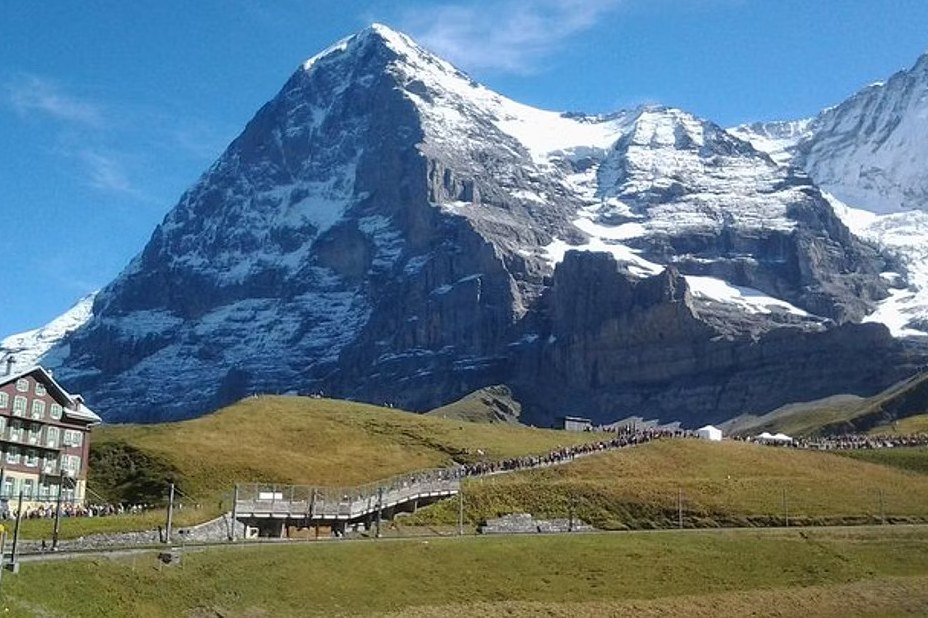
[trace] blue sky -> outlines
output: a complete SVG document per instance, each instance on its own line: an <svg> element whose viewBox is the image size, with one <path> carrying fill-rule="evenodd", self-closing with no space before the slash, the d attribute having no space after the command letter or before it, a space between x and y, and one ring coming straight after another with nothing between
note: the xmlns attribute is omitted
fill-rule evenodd
<svg viewBox="0 0 928 618"><path fill-rule="evenodd" d="M928 2L915 0L485 0L481 2L237 0L127 2L120 0L0 2L0 305L0 337L43 325L85 294L109 282L143 246L165 214L305 58L375 20L404 31L490 87L514 99L548 109L605 112L654 101L677 106L727 126L746 121L805 117L838 102L863 86L911 65L928 47Z"/></svg>

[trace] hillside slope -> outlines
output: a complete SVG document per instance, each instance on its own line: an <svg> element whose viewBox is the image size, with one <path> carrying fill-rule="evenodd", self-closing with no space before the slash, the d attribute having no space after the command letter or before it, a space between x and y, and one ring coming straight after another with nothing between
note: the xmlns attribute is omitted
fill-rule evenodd
<svg viewBox="0 0 928 618"><path fill-rule="evenodd" d="M459 400L427 412L426 415L449 419L473 422L500 423L518 423L521 412L521 404L513 398L511 390L506 385L497 385L484 388L467 395Z"/></svg>
<svg viewBox="0 0 928 618"><path fill-rule="evenodd" d="M784 525L788 516L793 524L876 522L883 515L904 520L928 521L928 476L826 452L772 447L734 441L715 443L693 439L669 439L605 453L563 466L481 479L466 483L465 506L470 521L479 521L515 511L558 517L576 516L605 529L677 527L681 507L685 526ZM453 523L457 515L455 504L437 504L418 515L419 521Z"/></svg>
<svg viewBox="0 0 928 618"><path fill-rule="evenodd" d="M848 395L836 396L820 400L788 405L761 416L743 415L721 425L729 433L737 435L752 435L765 431L773 433L782 432L794 436L804 436L867 432L879 427L892 428L895 421L928 413L928 371L923 371L873 396L864 398Z"/></svg>
<svg viewBox="0 0 928 618"><path fill-rule="evenodd" d="M104 425L93 430L90 484L100 493L137 491L140 482L154 490L159 502L164 493L165 479L172 478L187 495L207 497L227 494L236 483L258 482L331 486L363 484L402 473L484 458L497 459L520 455L549 452L560 446L602 439L599 435L537 429L514 425L494 425L450 420L351 402L301 397L262 396L248 398L214 413L192 420L154 425ZM129 461L145 470L126 479Z"/></svg>

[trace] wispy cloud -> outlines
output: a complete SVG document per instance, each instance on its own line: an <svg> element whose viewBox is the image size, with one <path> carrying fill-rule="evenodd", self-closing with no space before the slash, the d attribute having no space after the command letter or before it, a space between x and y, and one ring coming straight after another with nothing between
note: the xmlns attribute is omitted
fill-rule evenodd
<svg viewBox="0 0 928 618"><path fill-rule="evenodd" d="M134 190L125 170L119 161L111 155L85 148L78 151L76 155L86 172L87 182L92 187L107 192L130 195L134 194Z"/></svg>
<svg viewBox="0 0 928 618"><path fill-rule="evenodd" d="M428 48L467 69L486 69L524 73L536 70L540 60L557 51L570 38L593 27L601 18L620 7L623 0L497 0L490 2L470 4L449 3L407 12L400 17L401 26Z"/></svg>
<svg viewBox="0 0 928 618"><path fill-rule="evenodd" d="M11 111L24 122L41 123L51 141L50 151L58 155L79 178L81 183L101 193L128 203L161 203L151 192L153 170L163 170L155 159L163 152L180 153L199 164L216 156L227 138L207 120L179 113L169 113L148 104L123 104L90 100L70 92L57 80L32 74L22 74L0 85L0 112Z"/></svg>
<svg viewBox="0 0 928 618"><path fill-rule="evenodd" d="M28 75L15 80L7 85L8 102L19 114L25 116L37 113L60 121L98 128L103 126L103 115L99 106L93 103L62 92L61 88L50 80L33 75Z"/></svg>

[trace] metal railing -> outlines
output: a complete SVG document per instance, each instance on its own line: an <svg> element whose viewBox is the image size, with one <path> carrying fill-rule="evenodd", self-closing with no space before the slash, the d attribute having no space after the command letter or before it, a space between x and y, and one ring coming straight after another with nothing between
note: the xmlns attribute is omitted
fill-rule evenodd
<svg viewBox="0 0 928 618"><path fill-rule="evenodd" d="M287 517L323 520L355 520L389 508L424 498L455 495L459 490L461 474L458 469L443 468L396 476L380 481L353 487L320 487L297 485L252 484L238 485L237 514L263 517Z"/></svg>

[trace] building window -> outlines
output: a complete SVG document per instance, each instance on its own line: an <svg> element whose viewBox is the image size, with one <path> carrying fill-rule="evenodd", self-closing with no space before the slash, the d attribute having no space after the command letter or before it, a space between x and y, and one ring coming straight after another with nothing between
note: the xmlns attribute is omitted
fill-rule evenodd
<svg viewBox="0 0 928 618"><path fill-rule="evenodd" d="M83 439L83 432L76 430L64 430L64 434L63 443L66 446L81 446Z"/></svg>
<svg viewBox="0 0 928 618"><path fill-rule="evenodd" d="M81 459L80 456L74 455L62 455L62 470L68 473L69 476L78 476L80 472Z"/></svg>
<svg viewBox="0 0 928 618"><path fill-rule="evenodd" d="M59 433L59 429L56 427L51 427L51 426L46 429L46 446L54 448L58 447Z"/></svg>
<svg viewBox="0 0 928 618"><path fill-rule="evenodd" d="M24 416L26 412L27 405L27 401L26 397L18 395L14 397L13 408L12 412L14 416Z"/></svg>
<svg viewBox="0 0 928 618"><path fill-rule="evenodd" d="M31 414L32 419L42 419L45 413L46 406L45 402L41 400L36 399L32 401Z"/></svg>
<svg viewBox="0 0 928 618"><path fill-rule="evenodd" d="M2 488L2 496L11 500L15 492L15 478L7 476L4 480Z"/></svg>
<svg viewBox="0 0 928 618"><path fill-rule="evenodd" d="M16 390L20 392L29 392L29 381L24 378L19 378L16 383Z"/></svg>
<svg viewBox="0 0 928 618"><path fill-rule="evenodd" d="M20 460L20 453L18 448L14 447L10 447L6 454L6 462L10 464L19 464Z"/></svg>
<svg viewBox="0 0 928 618"><path fill-rule="evenodd" d="M47 500L50 496L51 492L48 484L42 481L39 485L39 490L38 496L40 500Z"/></svg>
<svg viewBox="0 0 928 618"><path fill-rule="evenodd" d="M62 416L62 406L57 403L52 403L50 407L50 415L52 419L56 420L60 420Z"/></svg>
<svg viewBox="0 0 928 618"><path fill-rule="evenodd" d="M27 450L24 459L24 464L28 467L38 467L38 457L37 453L33 450Z"/></svg>
<svg viewBox="0 0 928 618"><path fill-rule="evenodd" d="M41 437L41 425L34 425L27 430L27 440L29 444L39 444Z"/></svg>
<svg viewBox="0 0 928 618"><path fill-rule="evenodd" d="M22 486L21 488L24 498L32 498L34 493L35 483L34 479L28 478L22 480Z"/></svg>
<svg viewBox="0 0 928 618"><path fill-rule="evenodd" d="M0 392L0 409L6 409L9 404L9 397L8 393L4 392Z"/></svg>
<svg viewBox="0 0 928 618"><path fill-rule="evenodd" d="M52 475L57 474L58 470L58 462L56 456L48 456L43 459L42 469L44 473Z"/></svg>
<svg viewBox="0 0 928 618"><path fill-rule="evenodd" d="M35 387L35 394L38 396L42 396L46 395L47 392L45 387L43 384L36 382Z"/></svg>
<svg viewBox="0 0 928 618"><path fill-rule="evenodd" d="M11 441L21 441L22 437L22 425L18 422L12 422L10 426L9 436Z"/></svg>
<svg viewBox="0 0 928 618"><path fill-rule="evenodd" d="M0 416L0 435L1 437L3 433L6 428L6 417L4 416Z"/></svg>

